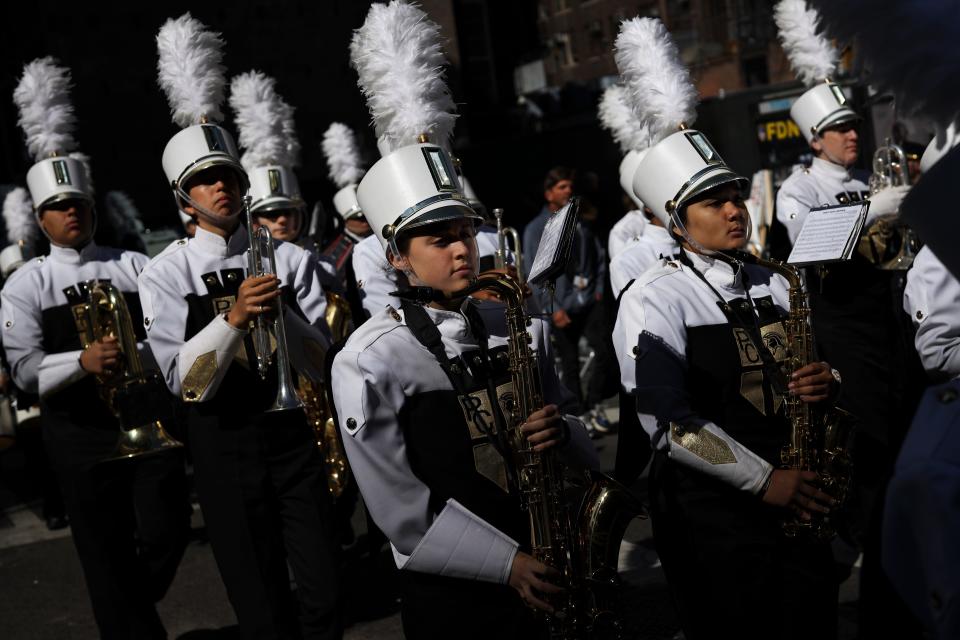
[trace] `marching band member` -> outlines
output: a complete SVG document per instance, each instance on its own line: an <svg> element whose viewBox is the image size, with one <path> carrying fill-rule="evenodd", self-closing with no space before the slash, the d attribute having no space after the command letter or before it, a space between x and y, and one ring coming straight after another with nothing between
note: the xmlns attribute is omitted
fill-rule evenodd
<svg viewBox="0 0 960 640"><path fill-rule="evenodd" d="M911 319L915 329L915 347L929 376L936 382L957 378L960 374L960 283L955 275L951 274L929 246L925 246L918 253L908 274L903 303L904 310ZM955 125L949 125L944 141L933 140L921 158L921 172L925 173L960 141Z"/></svg>
<svg viewBox="0 0 960 640"><path fill-rule="evenodd" d="M702 133L679 125L695 119L696 91L663 24L658 19L638 18L623 23L616 45L618 62L629 89L637 93L635 109L652 125L657 140L636 169L632 189L680 239L683 250L678 260L662 260L623 294L614 336L624 386L635 395L640 420L656 451L650 479L651 512L657 549L679 612L684 634L689 639L716 637L719 628L744 638L793 637L829 638L836 634L837 593L830 544L801 537L787 538L780 521L792 513L802 518L829 510L832 499L815 487L816 473L779 468L780 448L788 442L789 430L774 385L774 374L785 361L783 320L789 308L788 285L782 277L760 266L740 265L721 259L725 252L741 250L748 240L749 221L742 193L748 182L728 168ZM789 391L809 403L827 400L834 378L826 362L801 367L789 382Z"/></svg>
<svg viewBox="0 0 960 640"><path fill-rule="evenodd" d="M58 477L97 625L102 638L166 638L165 630L154 606L170 586L186 544L190 524L182 456L174 451L125 461L104 461L115 454L122 430L110 406L101 399L101 388L126 367L117 337L99 338L84 348L87 338L88 280L108 281L120 290L128 304L137 341L144 340L136 278L148 258L139 253L97 246L93 240L96 223L92 186L85 164L74 153L74 112L69 100L70 74L51 57L29 62L14 94L28 146L36 161L26 175L38 225L50 242L50 255L30 260L12 275L2 290L3 340L14 380L22 390L39 395L44 445Z"/></svg>
<svg viewBox="0 0 960 640"><path fill-rule="evenodd" d="M620 166L620 182L624 190L637 209L626 214L611 230L608 242L608 252L610 259L610 278L615 298L619 296L628 283L637 277L663 257L672 257L678 250L677 244L671 234L644 204L636 198L632 188L632 180L636 167L643 158L650 143L649 131L637 118L630 106L623 87L619 85L613 85L604 92L599 105L599 116L602 124L620 145L625 155Z"/></svg>
<svg viewBox="0 0 960 640"><path fill-rule="evenodd" d="M638 121L630 106L621 85L613 85L606 89L599 102L598 113L602 126L608 130L621 147L624 157L620 165L620 182L629 199L637 208L624 215L611 229L608 241L608 254L610 261L610 278L615 294L619 295L626 283L644 271L662 257L670 257L676 252L677 246L673 238L652 213L633 193L631 181L636 167L643 157L650 143L648 128ZM634 248L635 242L643 245L646 250L635 250L629 258L618 261L618 257L630 248Z"/></svg>
<svg viewBox="0 0 960 640"><path fill-rule="evenodd" d="M147 334L170 390L188 404L187 425L199 500L220 573L244 637L340 638L337 604L336 564L331 536L326 480L312 433L300 409L268 412L278 385L278 357L272 356L264 379L253 370L258 356L248 329L258 317L271 318L279 295L284 297L287 344L293 367L322 379L324 353L329 343L323 318L326 302L314 256L290 243L277 241L275 273L256 277L248 273L249 232L241 223L242 197L250 185L230 133L217 124L224 90L221 39L188 14L166 21L158 35L160 83L170 102L175 123L183 127L165 146L162 165L178 205L199 221L195 237L172 244L146 266L139 279ZM299 617L289 587L288 562L296 581Z"/></svg>
<svg viewBox="0 0 960 640"><path fill-rule="evenodd" d="M343 123L335 122L330 124L323 137L322 147L328 166L330 178L339 189L333 199L334 206L343 223L343 237L351 246L372 235L372 231L362 212L357 201L356 186L365 173L361 163L359 148L354 132Z"/></svg>
<svg viewBox="0 0 960 640"><path fill-rule="evenodd" d="M299 184L294 170L299 164L300 143L297 139L292 107L275 91L275 80L256 70L233 77L229 101L235 114L240 146L244 151L241 162L250 180L251 213L257 227L265 227L274 240L295 244L315 252L316 248L306 236L306 204L300 194ZM343 289L332 260L317 256L320 280L326 290L339 291Z"/></svg>
<svg viewBox="0 0 960 640"><path fill-rule="evenodd" d="M917 633L916 624L892 590L881 568L879 554L883 496L899 447L920 397L923 379L916 353L905 330L898 272L877 268L867 257L857 252L849 261L807 271L807 283L818 352L842 372L846 380L839 405L859 418L851 449L853 468L850 508L845 515L847 536L864 550L860 579L859 619L861 636L870 638L897 630L909 635ZM776 197L777 218L786 226L792 242L796 237L810 208L854 202L870 197L867 226L879 218L895 215L909 187L890 187L870 196L866 176L852 168L859 154L857 123L861 118L848 104L841 87L826 79L834 73L838 54L818 29L819 16L804 0L782 0L774 12L785 50L799 76L811 86L791 107L791 114L815 154L811 168L794 173L783 183Z"/></svg>
<svg viewBox="0 0 960 640"><path fill-rule="evenodd" d="M539 633L524 602L544 608L543 595L557 590L549 581L555 573L518 548L529 536L527 518L507 485L505 461L482 432L497 424L492 413L503 399L489 397L485 378L500 389L509 381L501 361L491 357L506 346L502 306L462 298L427 304L405 301L378 313L353 334L335 360L332 377L336 407L348 457L371 515L389 538L403 581L402 617L406 638L527 638ZM474 227L481 217L467 204L451 159L442 145L431 142L449 135L453 105L441 76L439 30L418 8L395 0L388 5L374 4L354 39L351 50L383 144L384 155L368 172L358 187L358 198L385 255L395 269L403 271L411 285L431 287L447 296L466 287L477 277L479 260ZM593 450L581 424L552 404L532 414L523 429L537 450L562 446L566 453L592 460ZM539 358L546 402L562 404L571 398L557 381L541 321L535 321L530 330ZM416 78L424 94L414 98L389 93L389 86L399 78ZM395 60L385 60L385 51L402 52Z"/></svg>

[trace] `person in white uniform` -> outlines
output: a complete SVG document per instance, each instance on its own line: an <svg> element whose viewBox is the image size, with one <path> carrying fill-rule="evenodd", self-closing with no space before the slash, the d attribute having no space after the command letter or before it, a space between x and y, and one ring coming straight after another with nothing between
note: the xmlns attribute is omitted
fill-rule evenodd
<svg viewBox="0 0 960 640"><path fill-rule="evenodd" d="M7 280L2 292L3 343L15 382L21 390L39 396L44 444L61 489L99 634L104 639L167 638L155 607L172 581L188 540L190 507L187 501L182 449L121 461L109 459L117 455L122 428L103 386L114 384L126 365L117 337L105 337L88 343L89 282L106 280L120 291L128 308L137 346L147 369L153 361L144 344L143 322L137 291L137 277L147 260L144 254L99 246L93 240L97 220L92 185L84 163L75 156L74 115L69 99L70 73L53 58L41 58L26 65L15 95L29 147L37 162L27 171L27 184L35 209L36 223L50 241L50 254L27 261ZM151 417L168 420L171 411Z"/></svg>
<svg viewBox="0 0 960 640"><path fill-rule="evenodd" d="M403 122L376 118L384 156L370 168L358 187L358 200L377 237L381 254L413 287L430 287L446 299L426 304L396 298L355 331L335 359L331 378L336 409L348 459L372 518L389 538L402 581L402 620L406 638L530 638L541 633L528 605L547 608L544 594L556 592L554 571L528 555L529 520L508 480L510 473L497 433L503 428L503 403L512 391L503 356L507 346L503 306L494 302L479 303L458 293L476 279L480 263L474 228L480 219L463 194L452 159L442 145L431 141L449 134L436 117L453 109L444 86L433 94L434 108L418 113L416 100L383 93L390 81L362 65L358 70L375 119L382 101L391 99L391 112L404 111ZM522 430L538 450L557 448L570 459L595 464L596 455L582 424L561 409L572 399L558 382L541 320L529 327L548 405L531 414ZM379 34L397 32L383 25L415 24L419 33L402 35L413 42L428 42L411 56L416 68L432 70L422 85L441 80L435 58L440 49L438 29L416 6L400 3L373 5L363 27L355 33L354 48L369 52L396 50L396 43L370 42ZM404 73L403 64L378 66L388 68Z"/></svg>
<svg viewBox="0 0 960 640"><path fill-rule="evenodd" d="M675 108L658 114L656 102L641 103L663 139L651 148L636 170L633 187L637 194L681 240L683 251L677 260L665 260L649 270L622 296L614 339L624 387L634 395L638 415L655 451L650 477L650 508L656 545L687 639L714 638L722 629L741 638L828 638L836 635L837 592L830 544L803 537L789 538L780 526L783 519L793 516L803 519L829 511L833 499L816 488L816 473L780 467L780 450L789 440L789 424L782 409L782 395L790 393L811 404L829 400L836 382L825 362L813 362L795 372L787 385L780 382L786 357L783 321L789 309L788 282L765 268L731 261L748 240L750 225L742 194L748 182L728 168L702 132L679 126L692 113L693 100L669 87L693 85L665 28L658 19L638 18L623 23L617 45L632 40L660 50L662 55L637 58L626 75L627 82L656 91L661 73L673 81L663 91Z"/></svg>
<svg viewBox="0 0 960 640"><path fill-rule="evenodd" d="M818 353L844 374L846 384L839 405L859 419L850 452L853 468L849 502L841 527L843 538L863 549L858 618L863 638L902 632L907 638L918 634L918 626L890 586L880 564L880 530L884 492L901 443L924 388L924 376L909 334L909 324L902 311L902 272L877 268L871 253L857 251L849 261L806 269L806 281ZM861 118L849 103L842 87L827 79L835 73L838 53L818 29L818 15L802 0L784 0L778 4L775 15L785 49L797 74L811 86L792 104L790 112L815 155L812 165L789 176L776 195L776 214L794 242L811 208L869 200L867 227L877 219L895 216L910 187L889 187L870 196L867 173L855 168L860 148L857 125Z"/></svg>
<svg viewBox="0 0 960 640"><path fill-rule="evenodd" d="M294 370L323 381L324 356L329 343L324 316L326 301L314 256L291 243L277 242L275 273L255 277L248 273L248 231L239 219L249 182L230 132L218 125L224 78L215 72L221 59L221 39L188 14L165 22L158 37L160 80L181 130L168 141L162 157L163 169L178 205L198 219L195 237L172 244L147 264L139 278L145 329L168 388L187 404L187 425L197 493L217 564L243 637L340 638L336 567L325 474L312 431L301 408L268 412L278 392L278 359L276 352L260 354L270 359L265 372L258 373L258 355L249 329L258 318L270 319L276 312L276 299L283 296L287 346ZM291 593L288 564L296 581L299 611Z"/></svg>

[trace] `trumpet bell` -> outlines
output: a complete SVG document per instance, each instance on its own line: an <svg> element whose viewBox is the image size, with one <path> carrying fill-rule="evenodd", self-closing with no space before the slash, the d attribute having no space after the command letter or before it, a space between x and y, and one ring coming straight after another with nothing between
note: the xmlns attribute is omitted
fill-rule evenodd
<svg viewBox="0 0 960 640"><path fill-rule="evenodd" d="M173 449L182 448L183 444L171 436L164 428L159 420L128 430L122 430L119 440L112 453L102 461L127 459L160 453Z"/></svg>
<svg viewBox="0 0 960 640"><path fill-rule="evenodd" d="M303 408L304 404L292 386L288 384L280 384L278 388L276 397L272 405L266 412L275 412L291 410Z"/></svg>

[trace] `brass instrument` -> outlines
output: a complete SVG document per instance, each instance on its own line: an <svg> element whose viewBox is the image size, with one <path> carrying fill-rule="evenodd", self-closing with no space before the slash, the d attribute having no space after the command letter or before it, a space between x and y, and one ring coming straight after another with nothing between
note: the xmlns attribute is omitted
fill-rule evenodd
<svg viewBox="0 0 960 640"><path fill-rule="evenodd" d="M266 378L273 354L271 335L276 339L276 356L278 375L278 385L276 397L268 412L296 409L303 407L291 378L290 362L286 337L282 296L277 296L276 301L276 311L273 320L267 320L261 314L256 317L251 332L257 363L257 370L262 380ZM256 277L276 273L275 244L269 230L264 227L254 228L250 195L244 197L244 206L249 243L248 262L249 277ZM265 259L269 264L269 268L264 263Z"/></svg>
<svg viewBox="0 0 960 640"><path fill-rule="evenodd" d="M171 416L167 388L158 371L146 371L139 356L132 322L123 294L113 285L107 282L93 280L84 283L90 299L85 305L85 330L80 334L83 349L108 336L117 338L122 355L122 364L119 372L111 375L97 375L96 379L101 398L120 420L121 432L116 448L105 460L121 459L162 452L168 449L183 447L181 443L168 434L162 423L163 419Z"/></svg>
<svg viewBox="0 0 960 640"><path fill-rule="evenodd" d="M851 467L849 448L853 425L853 415L834 407L821 407L807 403L783 390L785 413L790 425L790 442L781 450L781 462L784 468L813 471L819 474L818 487L838 502L829 514L814 513L810 521L792 517L784 521L783 527L788 536L806 535L826 541L835 535L834 515L844 503L849 486ZM782 275L789 283L789 312L784 324L787 346L785 373L787 381L793 372L816 360L814 336L809 321L810 313L799 270L783 262L759 258L747 253L738 252L733 261L760 265ZM722 254L716 255L727 262L731 259Z"/></svg>
<svg viewBox="0 0 960 640"><path fill-rule="evenodd" d="M514 257L514 263L521 286L525 285L524 280L522 250L521 245L520 236L516 229L512 227L503 227L502 218L504 212L502 208L496 208L492 210L496 220L498 247L494 254L495 269L503 269L507 267L507 251L511 249ZM512 249L508 245L512 243Z"/></svg>
<svg viewBox="0 0 960 640"><path fill-rule="evenodd" d="M897 216L885 216L876 220L863 232L857 250L881 270L906 270L910 268L919 250L919 239L910 227L900 221ZM884 145L878 148L874 154L872 163L873 171L868 182L871 196L889 187L908 186L912 183L909 171L909 158L903 149L887 138Z"/></svg>
<svg viewBox="0 0 960 640"><path fill-rule="evenodd" d="M499 434L512 459L522 506L529 515L531 531L531 552L536 559L560 571L565 592L550 600L557 614L546 616L551 638L567 640L586 638L619 638L622 634L617 600L619 583L617 560L621 540L629 522L642 513L642 507L625 487L600 472L586 472L583 477L587 490L577 510L569 503L564 482L565 469L554 450L535 452L520 429L530 414L544 406L537 357L531 348L527 327L530 321L524 310L524 288L514 279L504 274L482 275L473 285L453 295L458 298L484 289L495 293L506 306L509 366L514 392L507 433Z"/></svg>
<svg viewBox="0 0 960 640"><path fill-rule="evenodd" d="M330 495L335 499L341 497L349 482L350 470L344 449L334 421L331 406L332 401L324 385L301 375L299 379L298 390L304 404L304 409L307 420L314 432L318 449L322 452ZM335 343L349 336L351 326L351 314L349 305L343 297L332 292L326 292L327 304L325 317Z"/></svg>

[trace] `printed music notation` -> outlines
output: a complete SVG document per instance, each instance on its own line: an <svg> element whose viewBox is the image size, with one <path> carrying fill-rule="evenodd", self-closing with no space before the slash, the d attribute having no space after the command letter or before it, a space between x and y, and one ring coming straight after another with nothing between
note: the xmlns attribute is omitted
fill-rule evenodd
<svg viewBox="0 0 960 640"><path fill-rule="evenodd" d="M808 213L787 262L796 266L801 266L848 260L855 249L866 218L869 202L865 201L852 204L826 207L812 210Z"/></svg>

